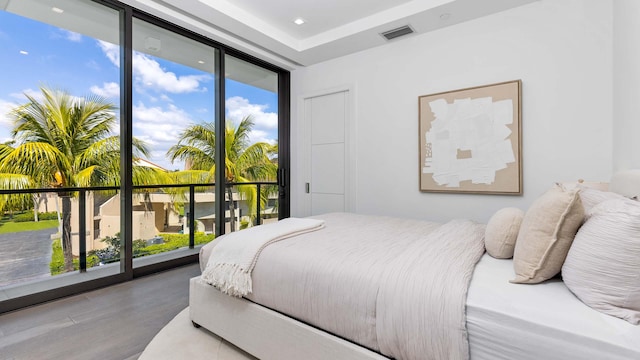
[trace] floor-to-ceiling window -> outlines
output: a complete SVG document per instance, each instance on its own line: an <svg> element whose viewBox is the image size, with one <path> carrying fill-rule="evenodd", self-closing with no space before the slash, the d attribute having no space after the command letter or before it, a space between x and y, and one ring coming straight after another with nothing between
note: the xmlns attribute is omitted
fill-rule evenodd
<svg viewBox="0 0 640 360"><path fill-rule="evenodd" d="M232 167L227 177L232 185L227 187L228 197L232 195L238 200L228 204L235 206L228 208L229 227L235 231L249 226L278 219L278 186L270 183L278 179L278 74L230 55L225 55L225 115L227 131L226 138L226 155Z"/></svg>
<svg viewBox="0 0 640 360"><path fill-rule="evenodd" d="M118 264L101 267L101 260L94 252L104 247L103 239L93 224L99 216L99 207L118 194L120 182L120 80L119 59L107 50L121 47L120 11L91 1L4 1L0 17L0 79L0 176L1 190L7 190L0 198L1 223L0 228L0 280L1 300L21 297L31 293L74 284L77 280L63 274L76 274L88 268L99 267L101 271L84 275L85 280L117 275L121 272ZM43 189L36 192L25 192L30 189Z"/></svg>
<svg viewBox="0 0 640 360"><path fill-rule="evenodd" d="M133 18L132 96L132 131L135 142L145 146L145 156L135 156L134 163L132 218L133 257L145 259L136 260L134 266L164 260L156 254L195 252L198 246L214 239L215 205L216 200L213 186L194 186L194 184L215 184L214 169L216 106L215 65L218 49L138 18ZM172 186L143 188L142 185L157 185L166 184Z"/></svg>
<svg viewBox="0 0 640 360"><path fill-rule="evenodd" d="M288 154L288 73L115 1L65 0L0 0L0 78L0 216L0 312L95 287L130 279L134 276L196 259L199 246L226 232L239 230L289 214L286 186Z"/></svg>

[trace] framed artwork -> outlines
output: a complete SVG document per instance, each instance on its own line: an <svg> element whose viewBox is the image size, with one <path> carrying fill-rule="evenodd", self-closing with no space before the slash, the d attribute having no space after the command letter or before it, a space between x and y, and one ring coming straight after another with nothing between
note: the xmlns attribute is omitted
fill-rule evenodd
<svg viewBox="0 0 640 360"><path fill-rule="evenodd" d="M420 191L437 192L522 195L521 96L521 80L505 82L421 96L419 98L419 181Z"/></svg>

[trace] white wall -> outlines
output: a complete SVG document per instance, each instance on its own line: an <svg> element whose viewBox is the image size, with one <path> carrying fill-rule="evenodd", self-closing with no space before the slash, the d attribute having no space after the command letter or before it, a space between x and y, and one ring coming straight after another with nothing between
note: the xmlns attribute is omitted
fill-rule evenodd
<svg viewBox="0 0 640 360"><path fill-rule="evenodd" d="M640 169L640 0L614 0L614 40L613 45L614 73L614 102L613 113L614 125L613 136L614 170Z"/></svg>
<svg viewBox="0 0 640 360"><path fill-rule="evenodd" d="M300 202L303 186L298 169L302 160L296 104L300 96L347 84L354 89L357 158L356 211L360 213L393 215L439 220L462 217L485 221L497 210L506 206L525 208L556 181L572 181L580 178L605 182L611 177L613 146L612 111L613 101L613 1L571 0L543 0L535 3L430 33L416 35L376 48L297 70L292 73L292 215L300 215ZM523 150L524 196L470 195L423 193L418 191L418 96L514 79L523 79Z"/></svg>

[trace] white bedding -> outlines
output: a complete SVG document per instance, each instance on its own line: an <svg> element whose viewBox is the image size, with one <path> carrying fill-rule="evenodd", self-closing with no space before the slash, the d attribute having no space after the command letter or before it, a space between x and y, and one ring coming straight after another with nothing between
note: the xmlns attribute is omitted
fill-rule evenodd
<svg viewBox="0 0 640 360"><path fill-rule="evenodd" d="M472 359L564 360L569 359L640 359L640 326L635 326L621 319L600 313L585 305L572 294L560 279L552 279L540 284L512 284L508 282L514 275L512 260L495 259L485 254L476 267L467 298L467 324Z"/></svg>
<svg viewBox="0 0 640 360"><path fill-rule="evenodd" d="M640 359L640 326L634 326L623 320L599 313L580 302L558 278L534 285L508 283L514 276L512 261L494 259L485 254L476 267L470 285L466 305L466 320L471 360L525 359ZM259 261L254 272L254 295L249 299L288 314L288 305L277 306L278 298L287 298L286 292L303 294L292 301L301 303L296 306L310 306L305 313L293 315L309 324L321 323L328 332L342 336L345 332L359 334L355 341L377 351L377 336L374 324L376 314L370 310L376 294L372 284L381 274L375 270L375 261L390 262L408 245L403 234L409 226L415 226L415 222L404 220L404 225L392 229L394 241L390 241L389 229L383 224L373 232L378 234L363 244L346 240L346 254L318 239L310 242L312 257L290 259L285 254L303 244L293 238L268 247L263 254L274 258L276 266L267 266ZM291 267L315 267L319 264L309 260L329 253L329 266L344 272L351 269L349 251L362 251L363 246L372 254L385 250L383 259L373 261L374 256L359 258L358 262L371 270L356 276L343 276L340 272L333 274L333 281L317 279L287 282ZM333 296L335 282L346 278L352 279L345 286L358 286L365 296L352 298ZM363 223L356 222L342 230L346 239L359 232ZM201 250L201 264L205 264L209 254L215 246L214 241ZM424 231L431 232L437 227L437 223L423 223ZM327 309L341 308L344 313L328 310L333 316L327 317ZM344 310L344 303L350 304L351 311ZM272 286L273 275L278 286ZM285 299L284 304L291 303L292 299ZM314 282L319 288L308 287ZM320 236L321 232L305 236ZM417 340L424 334L415 334ZM422 299L413 299L418 304Z"/></svg>
<svg viewBox="0 0 640 360"><path fill-rule="evenodd" d="M468 359L468 346L464 317L464 301L473 269L485 249L482 239L484 225L465 220L457 220L444 224L406 219L334 213L317 216L327 224L324 229L271 244L262 251L253 271L253 293L245 296L248 299L391 357L408 360L437 359Z"/></svg>

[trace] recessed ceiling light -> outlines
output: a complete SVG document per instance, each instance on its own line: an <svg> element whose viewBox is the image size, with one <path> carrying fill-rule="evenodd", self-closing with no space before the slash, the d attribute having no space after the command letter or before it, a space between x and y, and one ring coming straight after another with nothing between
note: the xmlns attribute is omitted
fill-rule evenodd
<svg viewBox="0 0 640 360"><path fill-rule="evenodd" d="M19 53L23 55L28 55L28 52L23 50L20 50Z"/></svg>
<svg viewBox="0 0 640 360"><path fill-rule="evenodd" d="M449 13L444 13L440 15L440 20L448 20L451 16L451 14Z"/></svg>
<svg viewBox="0 0 640 360"><path fill-rule="evenodd" d="M202 60L201 60L196 61L200 64L203 64L206 63Z"/></svg>
<svg viewBox="0 0 640 360"><path fill-rule="evenodd" d="M301 25L305 23L305 20L301 18L298 18L293 21L293 22L298 25Z"/></svg>
<svg viewBox="0 0 640 360"><path fill-rule="evenodd" d="M56 7L52 7L51 10L56 13L61 14L65 11L64 10Z"/></svg>

